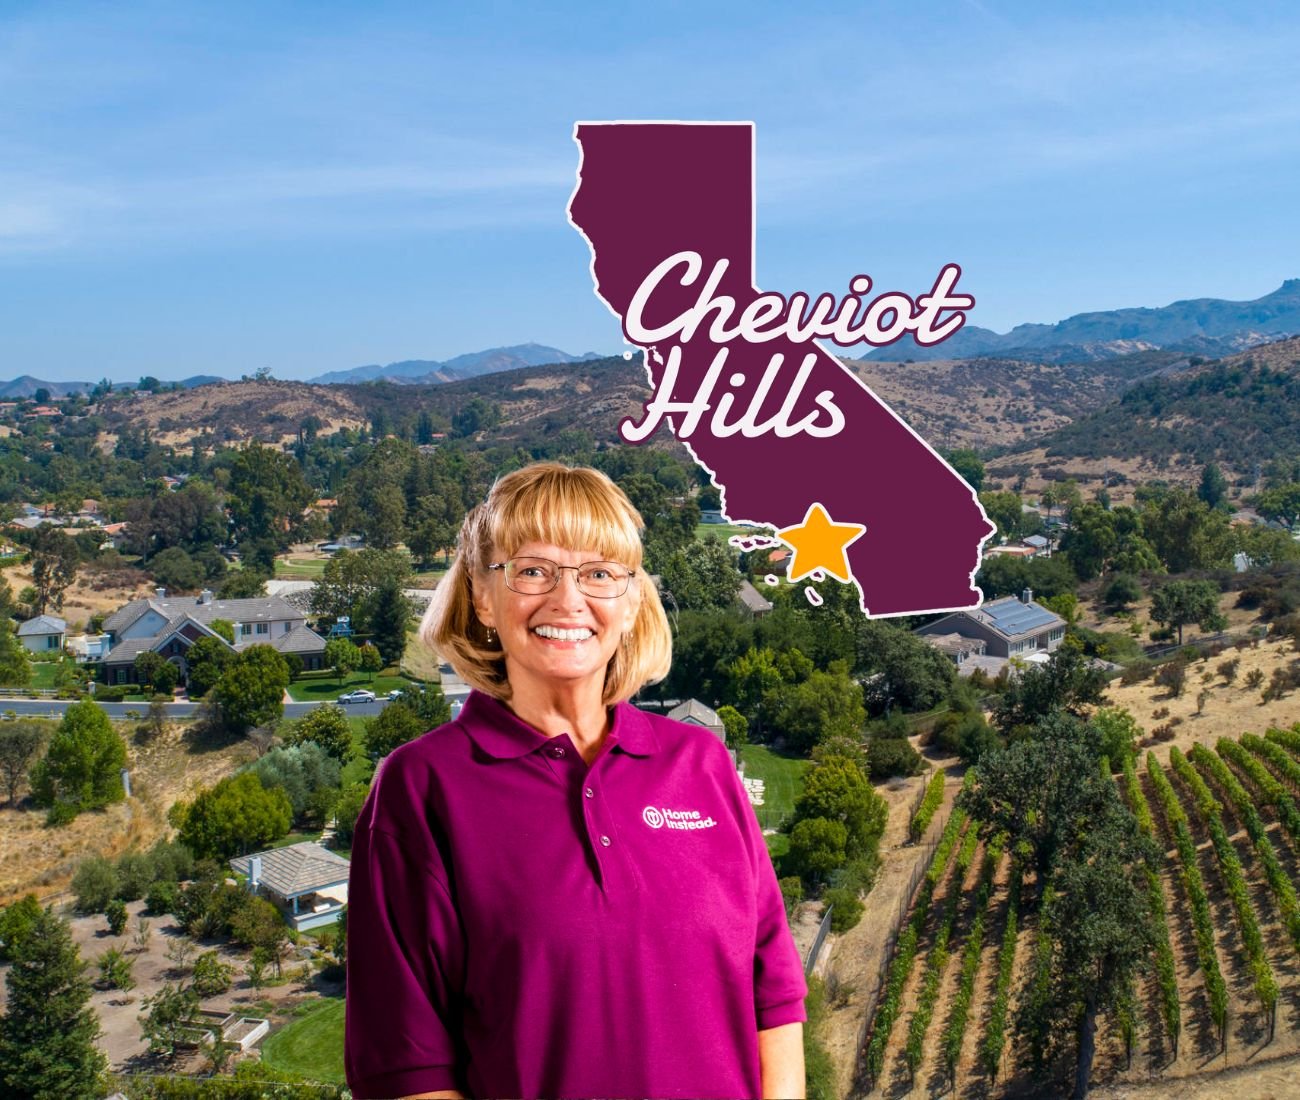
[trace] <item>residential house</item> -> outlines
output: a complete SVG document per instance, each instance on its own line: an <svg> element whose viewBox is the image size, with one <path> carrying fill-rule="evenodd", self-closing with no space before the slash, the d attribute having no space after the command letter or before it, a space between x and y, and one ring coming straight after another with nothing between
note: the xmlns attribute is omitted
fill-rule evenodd
<svg viewBox="0 0 1300 1100"><path fill-rule="evenodd" d="M755 618L759 618L773 610L774 605L755 588L748 578L743 578L737 596L742 604Z"/></svg>
<svg viewBox="0 0 1300 1100"><path fill-rule="evenodd" d="M206 589L200 595L168 598L165 589L159 588L153 597L133 600L107 617L102 628L109 637L109 648L104 660L107 681L112 684L135 683L134 661L139 654L150 649L176 664L184 677L188 671L185 656L193 644L203 637L222 637L211 625L216 619L230 623L236 636L232 647L236 652L255 644L268 644L284 655L294 654L302 660L304 669L315 670L322 668L326 640L307 627L304 613L280 597L220 600Z"/></svg>
<svg viewBox="0 0 1300 1100"><path fill-rule="evenodd" d="M276 905L291 926L299 931L335 923L347 901L349 861L313 842L300 842L288 846L230 859L229 864L236 872L247 876L249 890L262 895Z"/></svg>
<svg viewBox="0 0 1300 1100"><path fill-rule="evenodd" d="M26 649L37 654L58 652L63 649L67 628L66 621L53 615L44 614L20 623L16 634Z"/></svg>
<svg viewBox="0 0 1300 1100"><path fill-rule="evenodd" d="M958 663L964 663L966 657L984 655L1006 659L1053 652L1065 637L1065 619L1033 600L1032 590L1026 588L1020 597L1010 596L989 602L976 609L953 612L925 626L917 628L914 633L940 648L939 640L951 635L982 641L985 647L983 654L968 653Z"/></svg>

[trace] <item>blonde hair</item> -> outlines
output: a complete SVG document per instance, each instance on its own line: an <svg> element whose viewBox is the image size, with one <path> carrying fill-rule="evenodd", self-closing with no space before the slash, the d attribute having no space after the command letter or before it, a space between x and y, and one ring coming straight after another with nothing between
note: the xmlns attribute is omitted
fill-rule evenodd
<svg viewBox="0 0 1300 1100"><path fill-rule="evenodd" d="M420 626L420 640L447 660L466 683L504 701L511 697L504 655L497 640L492 639L474 611L474 583L487 583L494 554L506 559L527 542L539 541L574 550L591 549L608 560L619 561L636 571L631 582L638 587L639 603L635 621L607 666L603 698L606 706L630 698L646 684L664 678L671 663L671 632L655 587L642 569L641 517L622 490L599 470L541 461L500 477L485 501L469 511L459 533L455 561L439 585Z"/></svg>

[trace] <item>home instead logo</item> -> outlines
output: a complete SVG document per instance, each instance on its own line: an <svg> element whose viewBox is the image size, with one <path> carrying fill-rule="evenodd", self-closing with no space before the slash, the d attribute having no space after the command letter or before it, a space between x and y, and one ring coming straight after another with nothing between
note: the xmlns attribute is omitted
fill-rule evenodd
<svg viewBox="0 0 1300 1100"><path fill-rule="evenodd" d="M643 821L652 829L698 830L716 827L717 823L711 816L703 818L699 810L676 810L646 806L642 812Z"/></svg>
<svg viewBox="0 0 1300 1100"><path fill-rule="evenodd" d="M935 345L960 330L975 299L957 289L961 268L949 262L918 295L877 290L873 276L860 272L847 275L845 296L767 293L755 285L754 127L751 123L596 122L574 127L581 160L568 217L590 244L595 291L619 319L627 342L640 347L653 394L640 414L619 425L624 441L640 444L665 425L714 479L730 522L775 528L776 538L735 536L731 542L745 550L785 547L792 551L787 581L835 579L857 586L861 610L876 617L977 607L982 595L973 583L982 544L994 531L974 492L936 452L821 344L887 346L909 335L922 345ZM804 591L814 605L822 599L810 584Z"/></svg>

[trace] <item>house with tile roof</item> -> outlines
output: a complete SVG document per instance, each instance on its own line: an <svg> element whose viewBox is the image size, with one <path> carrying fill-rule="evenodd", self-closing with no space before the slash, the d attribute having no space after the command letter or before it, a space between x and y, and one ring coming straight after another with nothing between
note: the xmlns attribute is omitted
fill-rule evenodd
<svg viewBox="0 0 1300 1100"><path fill-rule="evenodd" d="M1035 653L1050 653L1060 645L1065 633L1065 619L1033 600L1032 589L1025 589L1020 597L1009 596L986 603L977 609L954 612L916 629L915 633L962 663L969 657L986 655L999 658L1028 657ZM952 651L954 644L948 636L954 635L984 642L983 654L968 653L960 658Z"/></svg>
<svg viewBox="0 0 1300 1100"><path fill-rule="evenodd" d="M205 636L217 638L237 652L256 644L270 645L282 654L298 656L305 670L322 669L326 640L309 628L303 612L280 597L217 600L209 589L198 595L168 598L165 589L158 588L153 597L134 600L118 609L104 621L103 630L109 641L104 663L108 684L136 683L134 663L140 653L150 649L178 666L183 678L188 674L186 655L192 645ZM218 619L232 624L235 642L231 645L210 625Z"/></svg>
<svg viewBox="0 0 1300 1100"><path fill-rule="evenodd" d="M332 923L337 920L347 900L349 861L314 842L301 842L232 859L228 862L234 871L247 876L249 890L271 900L295 930L304 930Z"/></svg>

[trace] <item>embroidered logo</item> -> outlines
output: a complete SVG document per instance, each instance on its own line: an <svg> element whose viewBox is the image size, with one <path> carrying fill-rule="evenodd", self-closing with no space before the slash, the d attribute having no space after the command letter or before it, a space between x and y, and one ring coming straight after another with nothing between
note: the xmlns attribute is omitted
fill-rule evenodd
<svg viewBox="0 0 1300 1100"><path fill-rule="evenodd" d="M652 829L666 828L680 830L697 830L715 827L718 823L710 816L703 818L699 810L676 810L646 806L642 812L643 821Z"/></svg>

